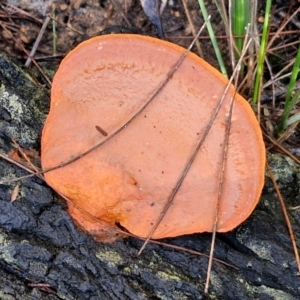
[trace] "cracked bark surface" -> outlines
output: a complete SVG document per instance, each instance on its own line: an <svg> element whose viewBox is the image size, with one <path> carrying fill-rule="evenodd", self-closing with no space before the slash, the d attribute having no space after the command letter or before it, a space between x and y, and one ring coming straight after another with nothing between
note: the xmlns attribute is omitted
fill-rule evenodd
<svg viewBox="0 0 300 300"><path fill-rule="evenodd" d="M271 183L268 177L261 201L252 216L233 232L217 235L215 257L237 266L237 270L214 261L209 294L203 294L207 265L207 258L153 244L149 244L139 258L136 254L142 242L131 237L111 244L104 244L94 241L90 236L78 230L65 210L65 203L41 180L34 177L16 183L0 184L0 299L299 299L300 295L299 281L294 255L279 203ZM49 100L47 91L35 85L32 79L8 59L5 55L0 54L0 147L2 153L8 153L12 148L11 138L15 139L22 148L39 150L40 135L49 104ZM278 155L269 155L269 160L289 207L299 205L300 168L289 159ZM196 234L164 241L208 254L211 240L210 234ZM0 164L0 179L5 180L28 174L25 171L1 159ZM299 240L300 210L290 211L293 227ZM10 198L12 191L16 184L21 185L17 199L11 203Z"/></svg>

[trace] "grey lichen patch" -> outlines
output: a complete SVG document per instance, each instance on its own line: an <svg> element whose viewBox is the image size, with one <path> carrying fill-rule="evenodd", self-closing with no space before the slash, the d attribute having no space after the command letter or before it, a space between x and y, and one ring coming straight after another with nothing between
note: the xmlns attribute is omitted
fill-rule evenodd
<svg viewBox="0 0 300 300"><path fill-rule="evenodd" d="M252 251L256 253L259 257L272 262L275 263L275 262L272 256L271 250L271 246L267 244L262 241L253 241L253 243L250 243L246 244Z"/></svg>
<svg viewBox="0 0 300 300"><path fill-rule="evenodd" d="M0 170L0 185L4 183L5 182L11 182L9 181L15 179L15 170L11 164L9 168L8 166L5 170ZM10 196L12 192L16 185L12 183L11 185L10 183Z"/></svg>
<svg viewBox="0 0 300 300"><path fill-rule="evenodd" d="M181 292L175 291L172 293L172 297L171 299L169 295L165 295L164 293L159 293L161 292L157 291L156 295L159 299L164 300L171 300L169 299L178 300L186 300L191 299L188 296Z"/></svg>
<svg viewBox="0 0 300 300"><path fill-rule="evenodd" d="M268 154L268 161L274 175L274 177L278 184L281 188L289 187L290 184L294 184L298 183L298 187L300 183L300 166L296 163L290 158L286 156L279 154ZM266 175L269 176L268 172ZM296 180L297 182L294 181Z"/></svg>
<svg viewBox="0 0 300 300"><path fill-rule="evenodd" d="M11 94L6 91L4 86L2 84L0 87L0 92L1 102L3 106L3 108L5 108L8 113L13 120L20 122L22 116L24 112L23 107L20 102L20 101L19 97L15 94Z"/></svg>
<svg viewBox="0 0 300 300"><path fill-rule="evenodd" d="M0 129L3 136L9 140L13 138L23 147L29 147L36 146L42 129L49 106L48 91L36 85L30 77L8 59L6 55L0 53L0 80L1 84L0 89L0 112L1 116L0 125Z"/></svg>
<svg viewBox="0 0 300 300"><path fill-rule="evenodd" d="M210 285L213 286L214 290L217 290L222 291L222 281L221 281L219 276L213 271L211 271L210 278ZM213 299L213 295L211 292L211 296Z"/></svg>
<svg viewBox="0 0 300 300"><path fill-rule="evenodd" d="M0 299L5 300L15 300L15 297L7 294L4 292L0 291Z"/></svg>
<svg viewBox="0 0 300 300"><path fill-rule="evenodd" d="M138 262L139 267L140 269L142 265L144 270L151 273L151 272L155 272L159 278L160 278L166 281L176 281L178 282L183 280L185 281L189 281L189 278L188 278L182 274L178 273L178 268L177 270L174 266L163 261L161 257L156 251L153 251L151 256L151 260L147 262L146 266L142 257Z"/></svg>
<svg viewBox="0 0 300 300"><path fill-rule="evenodd" d="M32 261L29 265L29 274L33 276L41 278L47 274L48 268L46 264L40 262Z"/></svg>
<svg viewBox="0 0 300 300"><path fill-rule="evenodd" d="M272 255L271 246L266 242L260 240L256 240L253 236L250 240L248 237L247 233L244 232L243 236L242 234L237 235L237 239L244 245L246 246L259 256L261 258L272 262L275 263L275 262Z"/></svg>
<svg viewBox="0 0 300 300"><path fill-rule="evenodd" d="M45 276L48 271L48 267L47 264L51 258L51 254L45 249L37 246L32 246L28 240L16 241L12 241L4 232L0 231L0 259L4 261L9 265L20 269L27 269L29 274L34 277L41 277Z"/></svg>
<svg viewBox="0 0 300 300"><path fill-rule="evenodd" d="M9 250L10 250L10 244L7 236L4 232L0 231L0 258L2 259L6 262L10 264L12 263L16 263L15 259L14 259Z"/></svg>
<svg viewBox="0 0 300 300"><path fill-rule="evenodd" d="M180 277L175 275L176 274L171 274L167 272L159 271L157 273L158 277L159 277L164 280L169 281L180 281Z"/></svg>
<svg viewBox="0 0 300 300"><path fill-rule="evenodd" d="M115 251L108 249L103 248L95 254L97 258L103 262L107 263L109 266L113 267L119 265L121 265L123 261L122 257Z"/></svg>
<svg viewBox="0 0 300 300"><path fill-rule="evenodd" d="M182 284L182 280L180 277L175 275L171 273L168 273L166 269L166 271L159 271L155 274L160 278L168 284L174 286L174 288L176 287L180 287ZM172 299L181 300L188 299L187 295L185 295L182 291L175 289L172 294ZM157 297L158 297L161 299L169 299L169 297L166 297L166 295L160 293L158 289L157 293Z"/></svg>
<svg viewBox="0 0 300 300"><path fill-rule="evenodd" d="M6 135L10 137L10 138L14 138L18 143L19 144L24 146L27 147L27 145L34 143L38 137L38 135L34 133L36 132L30 130L30 127L29 127L25 125L24 124L23 129L25 131L21 131L14 127L6 127L5 131Z"/></svg>
<svg viewBox="0 0 300 300"><path fill-rule="evenodd" d="M3 129L4 132L8 137L16 139L19 143L23 145L30 144L34 144L38 138L39 131L36 130L36 128L31 126L31 123L28 127L28 120L32 120L36 119L36 126L40 125L41 128L44 121L45 117L40 111L24 104L24 100L19 97L19 95L11 93L6 90L5 86L1 85L0 90L0 101L2 108L6 113L9 123Z"/></svg>
<svg viewBox="0 0 300 300"><path fill-rule="evenodd" d="M294 300L295 298L289 294L288 294L281 290L279 290L265 286L266 285L256 286L250 286L247 282L243 282L243 284L250 294L255 295L255 294L259 294L260 295L265 294L266 298L265 296L266 299L280 300L284 299L285 300Z"/></svg>

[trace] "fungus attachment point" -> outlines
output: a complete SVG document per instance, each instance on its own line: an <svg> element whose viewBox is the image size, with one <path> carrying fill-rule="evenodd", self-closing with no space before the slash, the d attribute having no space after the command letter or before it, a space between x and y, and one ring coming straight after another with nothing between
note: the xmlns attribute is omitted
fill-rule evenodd
<svg viewBox="0 0 300 300"><path fill-rule="evenodd" d="M116 135L111 134L120 129L151 97L184 52L183 48L165 41L143 36L123 34L96 37L84 42L70 52L62 62L53 80L50 111L42 134L42 169L54 167L84 152L107 139L103 145L77 160L61 168L45 173L47 183L74 203L76 207L68 202L68 211L80 226L100 239L111 241L115 238L98 219L116 228L118 224L133 234L146 238L160 215L199 141L215 112L228 81L216 70L194 54L190 53L165 87L133 121ZM220 200L217 231L224 232L233 229L249 216L258 202L264 181L265 151L261 132L255 116L248 103L231 87L193 163L175 196L172 204L152 236L156 239L200 232L209 232L213 230L218 197L219 173L223 158L222 152L226 129L225 123L229 112L231 98L235 96L222 190Z"/></svg>

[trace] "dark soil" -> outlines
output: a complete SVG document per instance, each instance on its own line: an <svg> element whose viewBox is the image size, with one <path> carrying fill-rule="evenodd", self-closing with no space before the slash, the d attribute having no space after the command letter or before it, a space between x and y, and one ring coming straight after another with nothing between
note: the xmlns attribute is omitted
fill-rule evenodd
<svg viewBox="0 0 300 300"><path fill-rule="evenodd" d="M65 209L65 204L40 178L31 178L15 183L0 184L0 299L264 299L300 299L300 294L296 263L287 230L273 186L267 176L265 189L260 203L251 217L237 229L229 233L217 235L215 257L234 265L237 269L214 262L209 295L203 294L208 258L150 243L139 258L136 254L143 242L129 237L111 244L96 243L90 236L78 230ZM81 41L115 25L140 31L146 34L156 36L156 31L145 15L138 1L127 1L127 11L124 1L116 1L131 23L129 27L120 14L109 1L58 1L56 6L57 54L53 57L51 26L47 27L35 57L40 62L46 66L45 73L51 77L61 58ZM13 64L6 55L0 54L0 145L1 153L9 153L13 148L11 138L15 139L23 149L39 151L40 134L49 106L49 91L42 76L33 68L29 73L37 78L37 82ZM23 65L27 58L22 49L30 50L37 36L44 18L41 13L44 8L41 1L16 1L29 15L15 11L5 18L5 26L14 32L15 41L2 27L0 46L17 64ZM299 206L300 168L287 158L273 154L269 158L288 206ZM181 1L169 1L162 17L163 26L167 40L187 46L192 36ZM197 234L164 241L169 243L209 254L211 236L207 234ZM5 180L29 174L20 168L0 159L0 179ZM188 6L197 30L202 24L197 2L188 0ZM294 229L299 240L300 213L296 210L291 212ZM209 42L203 43L204 58L215 65ZM218 29L219 19L217 13L213 13L214 25L219 35L224 35L222 28ZM20 188L17 199L11 203L11 194L17 184ZM38 156L34 161L38 165Z"/></svg>
<svg viewBox="0 0 300 300"><path fill-rule="evenodd" d="M148 19L143 10L138 0L115 1L117 8L109 1L101 1L89 0L65 1L61 0L56 2L54 14L57 22L55 22L56 34L56 40L54 40L52 29L53 22L51 20L44 33L42 39L35 56L38 61L46 57L53 57L54 49L53 42L56 46L56 54L60 57L66 54L80 42L85 39L100 34L104 29L106 34L113 27L117 26L127 30L132 30L142 34L157 36L157 32L155 28ZM14 35L15 41L5 29L0 29L1 34L4 38L0 41L0 49L7 53L12 57L24 60L27 58L22 48L23 46L29 53L37 37L45 17L41 13L47 13L51 14L52 8L48 6L42 1L17 1L11 0L7 2L18 6L22 11L16 9L5 4L3 13L6 27L10 29L12 19L15 29L11 31ZM188 21L180 0L169 1L164 11L162 17L162 23L166 39L177 44L187 47L192 38L191 33L191 27ZM188 1L187 6L197 32L202 24L202 18L199 12L199 7L197 2L193 1ZM205 38L203 45L204 58L214 64L214 60L209 39ZM221 21L220 17L214 8L212 11L213 24L217 35L225 35L224 30L218 25ZM226 43L225 39L221 39L221 44ZM202 37L207 36L205 30ZM126 17L125 21L120 12Z"/></svg>

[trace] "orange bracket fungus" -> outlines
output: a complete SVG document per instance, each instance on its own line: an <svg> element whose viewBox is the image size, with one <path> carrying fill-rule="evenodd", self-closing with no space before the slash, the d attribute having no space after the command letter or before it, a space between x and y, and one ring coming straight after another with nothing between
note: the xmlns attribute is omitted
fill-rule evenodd
<svg viewBox="0 0 300 300"><path fill-rule="evenodd" d="M219 72L193 53L189 53L167 84L148 106L125 127L124 126L157 90L185 50L175 44L145 36L125 34L94 37L82 43L69 53L62 62L54 78L51 95L51 106L42 135L42 165L44 170L60 165L83 153L103 141L107 141L86 155L69 164L46 173L45 177L48 184L72 201L68 205L68 211L81 227L102 240L113 240L104 222L114 228L121 226L138 237L146 238L164 209L194 150L215 113L228 81ZM264 181L265 151L260 127L250 106L231 86L228 91L204 141L165 215L151 237L157 239L201 232L211 232L214 227L216 208L218 212L217 232L226 232L236 227L250 215L259 200ZM226 133L226 119L229 115L230 103L234 96L234 102L221 198L218 206L219 174L223 159L223 145Z"/></svg>

